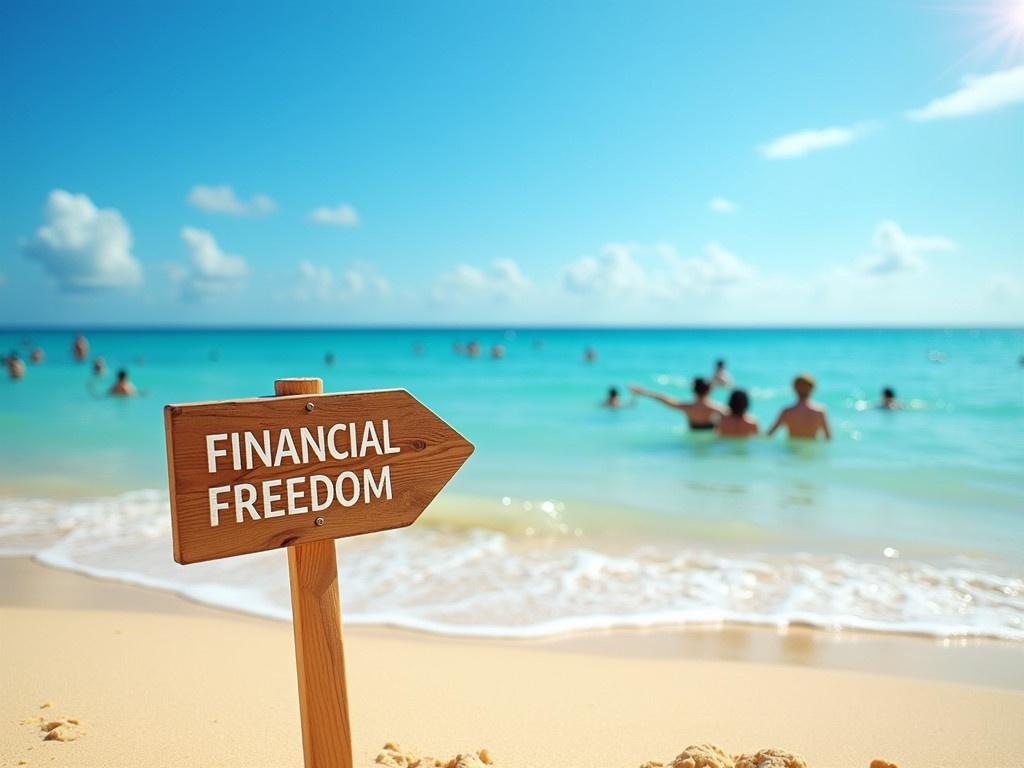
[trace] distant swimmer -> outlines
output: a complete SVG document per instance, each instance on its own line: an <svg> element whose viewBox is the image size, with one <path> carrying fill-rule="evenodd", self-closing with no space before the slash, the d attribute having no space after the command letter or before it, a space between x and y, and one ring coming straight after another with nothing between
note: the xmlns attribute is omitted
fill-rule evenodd
<svg viewBox="0 0 1024 768"><path fill-rule="evenodd" d="M85 361L88 356L89 350L89 343L87 339L84 335L80 334L76 336L72 346L73 357L80 362Z"/></svg>
<svg viewBox="0 0 1024 768"><path fill-rule="evenodd" d="M12 351L5 361L10 378L16 380L24 378L26 367L24 362L16 351Z"/></svg>
<svg viewBox="0 0 1024 768"><path fill-rule="evenodd" d="M711 400L709 396L710 390L709 383L705 379L698 377L693 380L694 400L689 402L683 401L664 394L649 390L633 384L630 389L635 395L651 398L669 407L682 411L687 419L690 429L697 431L709 431L714 429L717 423L727 412L723 406Z"/></svg>
<svg viewBox="0 0 1024 768"><path fill-rule="evenodd" d="M497 344L492 347L491 352L491 357L494 359L501 359L505 357L506 350L504 346L500 344Z"/></svg>
<svg viewBox="0 0 1024 768"><path fill-rule="evenodd" d="M97 356L93 361L93 372L95 376L101 376L105 374L106 370L106 364L105 359L101 356Z"/></svg>
<svg viewBox="0 0 1024 768"><path fill-rule="evenodd" d="M726 368L726 363L724 359L719 359L716 362L714 371L710 379L710 385L712 389L718 387L725 388L731 387L733 383L732 377Z"/></svg>
<svg viewBox="0 0 1024 768"><path fill-rule="evenodd" d="M413 345L413 353L418 356L422 355L424 352L424 347L422 343L418 342Z"/></svg>
<svg viewBox="0 0 1024 768"><path fill-rule="evenodd" d="M45 358L45 354L43 349L39 347L36 347L31 350L30 359L33 364L37 364L42 363Z"/></svg>
<svg viewBox="0 0 1024 768"><path fill-rule="evenodd" d="M748 414L749 404L749 397L743 389L737 389L732 392L728 401L729 412L718 421L716 431L719 436L733 438L743 438L755 436L759 433L759 425L756 418Z"/></svg>
<svg viewBox="0 0 1024 768"><path fill-rule="evenodd" d="M477 341L473 340L467 344L466 351L467 355L472 358L478 357L480 353L481 349L480 345Z"/></svg>
<svg viewBox="0 0 1024 768"><path fill-rule="evenodd" d="M793 387L797 396L797 402L783 409L768 432L768 436L772 436L781 426L786 426L790 438L815 439L820 431L828 441L832 438L825 408L809 401L815 386L815 380L810 374L804 373L794 378Z"/></svg>
<svg viewBox="0 0 1024 768"><path fill-rule="evenodd" d="M592 347L587 346L584 351L583 358L584 362L589 363L594 363L597 359L597 351Z"/></svg>
<svg viewBox="0 0 1024 768"><path fill-rule="evenodd" d="M601 403L602 407L615 409L623 407L624 403L623 403L618 387L610 387L605 400Z"/></svg>
<svg viewBox="0 0 1024 768"><path fill-rule="evenodd" d="M334 366L336 362L336 358L334 352L327 352L324 357L324 361L327 366Z"/></svg>
<svg viewBox="0 0 1024 768"><path fill-rule="evenodd" d="M902 403L896 399L896 394L893 388L885 387L882 392L882 396L878 406L879 409L888 410L899 410L903 408Z"/></svg>
<svg viewBox="0 0 1024 768"><path fill-rule="evenodd" d="M134 396L138 394L136 387L128 378L128 373L126 369L120 369L117 374L117 381L112 385L108 391L108 395L121 397Z"/></svg>

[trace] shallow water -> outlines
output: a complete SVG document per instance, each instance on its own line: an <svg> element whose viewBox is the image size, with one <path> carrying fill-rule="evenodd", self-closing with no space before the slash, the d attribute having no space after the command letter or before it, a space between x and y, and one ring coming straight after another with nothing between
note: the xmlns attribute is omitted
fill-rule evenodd
<svg viewBox="0 0 1024 768"><path fill-rule="evenodd" d="M170 560L162 412L164 403L267 395L279 376L322 375L326 391L404 386L475 443L478 449L445 494L458 503L443 505L412 530L364 537L341 547L347 618L471 634L540 634L576 627L711 621L786 622L1021 638L1024 613L1024 368L1017 363L1024 344L1021 331L498 331L114 332L90 334L93 350L115 368L126 365L146 396L121 402L99 396L112 377L98 382L69 356L69 333L0 333L0 349L39 343L50 356L21 382L0 382L0 552L33 554L50 563L190 593L194 598L287 616L287 581L261 573L282 568L280 552L182 569ZM608 387L635 382L683 396L693 374L706 374L719 355L753 398L753 411L765 427L791 398L788 381L806 368L820 381L816 398L830 409L835 439L829 444L796 444L780 439L728 443L686 431L678 414L648 400L615 412L596 407ZM892 385L909 408L895 413L872 409L882 385ZM486 354L474 360L452 354L452 342L481 340ZM504 360L488 360L485 349L496 342L508 349ZM581 361L587 344L599 351L595 364ZM322 362L328 350L338 357L334 367Z"/></svg>

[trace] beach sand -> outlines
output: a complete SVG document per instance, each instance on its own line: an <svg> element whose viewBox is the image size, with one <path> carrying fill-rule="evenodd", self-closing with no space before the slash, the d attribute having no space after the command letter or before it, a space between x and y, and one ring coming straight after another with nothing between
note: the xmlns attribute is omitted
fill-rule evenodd
<svg viewBox="0 0 1024 768"><path fill-rule="evenodd" d="M385 741L441 757L487 748L498 768L635 768L648 760L668 761L690 743L715 742L736 753L776 746L804 755L810 766L866 768L873 758L886 758L902 767L1024 765L1024 694L1019 690L842 670L850 662L812 639L829 633L795 631L801 639L786 658L774 658L770 631L641 633L630 631L529 643L449 639L383 629L347 628L345 638L356 765L371 766ZM188 766L302 766L291 626L196 606L173 596L46 569L24 560L0 560L0 766L179 767ZM1010 643L951 649L917 638L867 637L853 647L864 665L896 654L895 668L914 646L925 661L913 673L948 662L967 678L976 660L989 659L978 675L984 680L1002 671L1016 683L1024 653ZM40 721L79 721L59 728L75 741L46 740ZM719 660L738 656L758 661Z"/></svg>

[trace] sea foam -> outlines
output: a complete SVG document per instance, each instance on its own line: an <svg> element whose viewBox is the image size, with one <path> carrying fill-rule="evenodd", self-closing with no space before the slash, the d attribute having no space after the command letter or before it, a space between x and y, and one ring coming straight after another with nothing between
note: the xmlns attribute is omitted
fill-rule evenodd
<svg viewBox="0 0 1024 768"><path fill-rule="evenodd" d="M449 635L503 637L537 637L589 629L731 623L777 626L800 624L833 630L856 629L947 637L987 637L1024 641L1024 580L993 563L961 558L940 565L897 558L870 561L840 554L721 552L713 548L651 544L607 551L584 539L541 539L480 526L465 527L422 522L410 528L338 541L339 566L346 623L388 625ZM170 518L166 493L143 490L112 497L80 500L0 499L0 556L29 556L42 563L107 579L169 591L199 602L276 619L291 617L285 553L274 551L182 567L172 560Z"/></svg>

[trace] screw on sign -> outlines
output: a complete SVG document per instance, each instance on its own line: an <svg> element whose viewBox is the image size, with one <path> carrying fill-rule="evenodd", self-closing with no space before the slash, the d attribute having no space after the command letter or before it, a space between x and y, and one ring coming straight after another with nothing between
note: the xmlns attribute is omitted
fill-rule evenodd
<svg viewBox="0 0 1024 768"><path fill-rule="evenodd" d="M286 547L288 555L305 768L352 768L352 755L342 646L339 593L334 539L411 525L473 452L473 445L408 393L400 389L323 395L320 378L276 380L276 397L165 406L165 423L175 561L186 564Z"/></svg>

